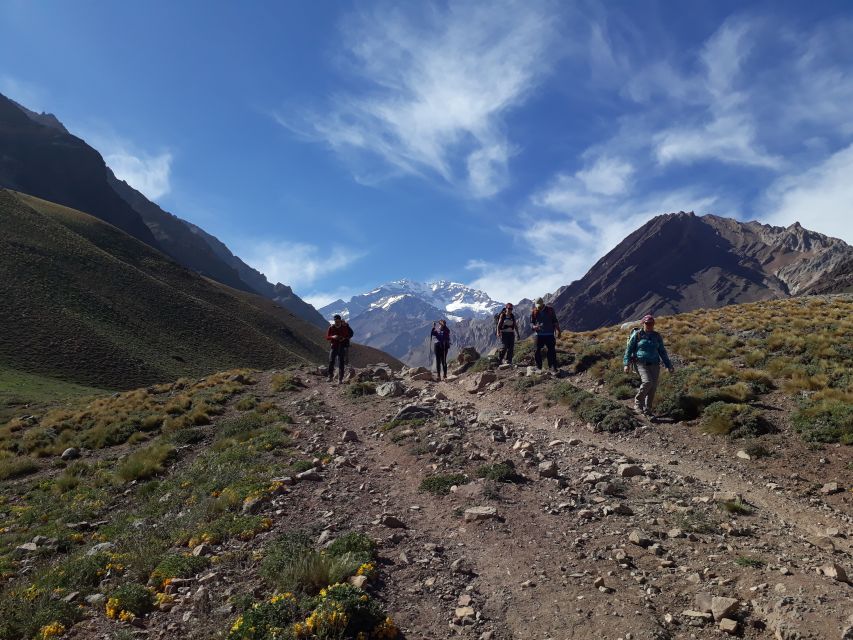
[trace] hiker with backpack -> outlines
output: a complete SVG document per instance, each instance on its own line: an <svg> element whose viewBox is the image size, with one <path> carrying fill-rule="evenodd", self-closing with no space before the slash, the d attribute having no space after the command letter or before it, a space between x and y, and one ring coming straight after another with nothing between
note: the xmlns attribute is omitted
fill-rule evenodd
<svg viewBox="0 0 853 640"><path fill-rule="evenodd" d="M645 315L642 320L642 328L633 330L629 338L623 359L624 372L628 374L633 363L640 376L641 384L634 401L635 410L650 418L654 418L652 408L659 378L661 361L671 374L674 370L660 334L654 330L655 320L652 315Z"/></svg>
<svg viewBox="0 0 853 640"><path fill-rule="evenodd" d="M549 369L556 373L557 369L556 346L556 338L561 335L561 331L555 310L550 305L546 305L541 297L536 300L531 317L531 323L536 336L535 351L535 361L537 369L542 370L542 358L541 351L544 346L547 351L547 357Z"/></svg>
<svg viewBox="0 0 853 640"><path fill-rule="evenodd" d="M447 356L450 346L450 331L446 324L446 320L442 319L438 321L438 328L436 328L436 322L433 323L431 334L436 361L436 367L438 380L441 381L442 369L445 381L447 378Z"/></svg>
<svg viewBox="0 0 853 640"><path fill-rule="evenodd" d="M335 360L338 359L339 370L338 381L342 384L350 342L350 338L355 334L347 322L343 321L341 316L337 314L333 318L333 323L327 330L326 338L330 343L330 350L328 370L328 381L332 382L335 366Z"/></svg>
<svg viewBox="0 0 853 640"><path fill-rule="evenodd" d="M502 347L498 354L499 364L506 358L507 364L513 364L514 346L516 338L520 339L518 324L514 315L512 303L507 303L505 307L500 313L496 315L496 335L501 339Z"/></svg>

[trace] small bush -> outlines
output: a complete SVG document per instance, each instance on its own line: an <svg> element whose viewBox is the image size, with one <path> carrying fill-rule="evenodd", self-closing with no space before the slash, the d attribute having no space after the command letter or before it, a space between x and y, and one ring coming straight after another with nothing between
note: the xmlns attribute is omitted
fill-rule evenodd
<svg viewBox="0 0 853 640"><path fill-rule="evenodd" d="M237 410L242 411L248 411L254 409L258 403L258 398L254 396L249 395L242 398L234 405Z"/></svg>
<svg viewBox="0 0 853 640"><path fill-rule="evenodd" d="M203 556L181 555L176 554L167 556L161 560L150 576L152 582L161 589L166 580L173 578L191 578L210 565L209 559Z"/></svg>
<svg viewBox="0 0 853 640"><path fill-rule="evenodd" d="M425 478L420 485L419 490L422 492L428 492L437 495L446 495L450 493L451 487L461 485L467 482L466 476L462 474L449 474L447 475L436 475Z"/></svg>
<svg viewBox="0 0 853 640"><path fill-rule="evenodd" d="M601 344L591 344L583 347L578 355L574 365L574 369L576 373L581 373L589 369L597 363L613 357L612 351Z"/></svg>
<svg viewBox="0 0 853 640"><path fill-rule="evenodd" d="M763 560L756 558L744 556L740 556L734 561L738 566L759 569L764 567L765 563Z"/></svg>
<svg viewBox="0 0 853 640"><path fill-rule="evenodd" d="M792 426L808 442L853 444L853 404L843 399L828 398L804 403L794 412L791 418Z"/></svg>
<svg viewBox="0 0 853 640"><path fill-rule="evenodd" d="M476 373L495 369L498 367L499 363L498 359L493 356L485 356L487 357L482 357L475 361L467 371L471 373Z"/></svg>
<svg viewBox="0 0 853 640"><path fill-rule="evenodd" d="M170 444L156 444L133 453L116 469L116 475L124 481L141 480L147 479L162 472L165 464L175 453L175 448Z"/></svg>
<svg viewBox="0 0 853 640"><path fill-rule="evenodd" d="M252 606L247 608L233 623L227 636L227 640L289 640L294 637L286 632L290 627L301 619L299 608L295 597L289 593L274 596L265 601L256 603Z"/></svg>
<svg viewBox="0 0 853 640"><path fill-rule="evenodd" d="M151 592L141 584L135 583L128 583L120 586L110 594L106 607L108 617L116 619L121 617L122 612L127 612L136 616L142 616L152 610L153 606L153 597Z"/></svg>
<svg viewBox="0 0 853 640"><path fill-rule="evenodd" d="M740 500L728 500L719 502L718 505L721 510L738 515L749 515L753 513L753 508Z"/></svg>
<svg viewBox="0 0 853 640"><path fill-rule="evenodd" d="M9 453L4 451L0 451L0 480L5 480L19 477L33 473L39 470L39 465L29 457L23 456L16 457Z"/></svg>
<svg viewBox="0 0 853 640"><path fill-rule="evenodd" d="M770 451L762 445L758 443L751 443L743 449L751 458L759 459L769 457L772 455Z"/></svg>
<svg viewBox="0 0 853 640"><path fill-rule="evenodd" d="M349 532L335 539L327 548L328 553L339 556L346 554L361 554L364 558L364 562L374 558L376 545L374 541L367 535L357 532Z"/></svg>
<svg viewBox="0 0 853 640"><path fill-rule="evenodd" d="M513 483L517 482L520 478L515 469L513 462L509 460L505 462L480 466L476 472L477 477L487 479L496 482L506 482Z"/></svg>
<svg viewBox="0 0 853 640"><path fill-rule="evenodd" d="M709 534L717 532L719 524L711 515L702 511L692 510L678 514L675 518L675 526L688 533Z"/></svg>
<svg viewBox="0 0 853 640"><path fill-rule="evenodd" d="M711 433L719 435L727 435L733 438L748 437L756 437L771 432L772 427L755 408L742 404L731 404L723 402L715 402L706 407L702 415L701 425L706 433Z"/></svg>
<svg viewBox="0 0 853 640"><path fill-rule="evenodd" d="M178 445L189 445L198 443L204 439L204 433L201 429L187 428L189 429L184 429L174 432L170 437L171 441Z"/></svg>
<svg viewBox="0 0 853 640"><path fill-rule="evenodd" d="M41 629L54 623L58 623L68 629L83 616L81 610L76 606L53 597L51 592L36 588L33 592L10 590L0 595L0 640L18 640L37 637Z"/></svg>
<svg viewBox="0 0 853 640"><path fill-rule="evenodd" d="M410 428L414 428L422 426L427 422L423 419L394 419L379 426L380 431L387 432L395 429L399 427Z"/></svg>
<svg viewBox="0 0 853 640"><path fill-rule="evenodd" d="M374 394L376 393L376 387L375 383L369 382L356 382L351 384L347 385L345 392L346 395L351 398L356 398Z"/></svg>
<svg viewBox="0 0 853 640"><path fill-rule="evenodd" d="M274 392L297 391L305 387L305 385L298 377L291 373L280 373L272 376L271 381L271 387Z"/></svg>
<svg viewBox="0 0 853 640"><path fill-rule="evenodd" d="M628 409L619 403L611 399L593 394L565 382L561 382L550 389L547 396L550 400L568 405L579 418L594 425L599 430L610 432L630 431L638 427L638 421Z"/></svg>

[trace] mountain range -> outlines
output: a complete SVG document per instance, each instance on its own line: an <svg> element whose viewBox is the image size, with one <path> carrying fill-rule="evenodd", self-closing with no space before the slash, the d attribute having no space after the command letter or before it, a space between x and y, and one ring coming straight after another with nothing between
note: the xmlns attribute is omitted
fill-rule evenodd
<svg viewBox="0 0 853 640"><path fill-rule="evenodd" d="M369 292L352 297L349 301L337 300L321 308L320 312L329 320L336 313L347 319L360 342L382 350L411 364L418 365L427 363L430 357L428 337L433 323L443 318L451 325L478 320L489 320L504 304L493 300L485 293L458 283L441 281L425 284L403 279L385 284Z"/></svg>
<svg viewBox="0 0 853 640"><path fill-rule="evenodd" d="M236 289L259 294L274 301L303 319L321 328L328 325L312 306L302 300L286 285L269 283L265 276L243 262L216 238L194 225L164 210L141 193L114 175L98 152L81 139L71 134L55 116L46 113L38 114L0 94L0 186L85 212L113 225L146 244L160 250L183 266L211 279Z"/></svg>

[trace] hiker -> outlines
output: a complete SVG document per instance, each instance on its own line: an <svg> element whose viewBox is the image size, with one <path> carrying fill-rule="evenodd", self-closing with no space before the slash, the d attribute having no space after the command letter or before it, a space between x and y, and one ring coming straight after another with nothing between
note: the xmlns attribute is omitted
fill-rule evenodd
<svg viewBox="0 0 853 640"><path fill-rule="evenodd" d="M660 366L661 360L670 373L675 371L663 343L661 335L654 330L655 320L652 315L645 315L642 320L642 329L633 333L628 343L623 359L624 372L629 374L631 363L635 364L641 380L641 384L634 401L635 410L650 418L654 418L652 408L660 373Z"/></svg>
<svg viewBox="0 0 853 640"><path fill-rule="evenodd" d="M536 300L531 317L532 327L536 333L535 354L535 361L537 369L542 370L542 361L541 348L546 347L548 364L550 370L557 373L556 342L556 338L560 336L561 332L556 312L553 307L545 305L544 301L541 297Z"/></svg>
<svg viewBox="0 0 853 640"><path fill-rule="evenodd" d="M512 303L507 303L505 307L500 313L498 317L496 329L496 334L501 340L503 346L498 355L501 364L505 357L508 364L513 364L514 346L516 338L520 339L518 324L514 315Z"/></svg>
<svg viewBox="0 0 853 640"><path fill-rule="evenodd" d="M445 381L447 378L447 356L450 346L450 331L446 324L446 320L442 319L438 321L438 329L434 321L431 333L436 362L437 377L441 381L442 369Z"/></svg>
<svg viewBox="0 0 853 640"><path fill-rule="evenodd" d="M343 382L344 373L350 340L354 333L350 326L344 321L340 315L336 314L333 318L334 322L327 330L326 338L330 343L330 350L328 370L328 380L330 383L333 379L335 360L337 358L339 366L339 374L338 379L339 383Z"/></svg>

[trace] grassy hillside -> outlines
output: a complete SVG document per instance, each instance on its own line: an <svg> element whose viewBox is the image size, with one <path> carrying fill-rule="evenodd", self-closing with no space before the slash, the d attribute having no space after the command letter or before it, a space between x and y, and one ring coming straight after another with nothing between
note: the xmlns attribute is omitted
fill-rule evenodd
<svg viewBox="0 0 853 640"><path fill-rule="evenodd" d="M320 331L265 299L217 284L178 265L166 256L113 227L83 213L29 196L2 190L0 202L0 294L5 301L0 311L0 363L13 369L104 388L127 388L240 366L266 368L325 360L325 342ZM384 359L378 351L354 348L352 362Z"/></svg>
<svg viewBox="0 0 853 640"><path fill-rule="evenodd" d="M657 325L676 367L675 375L662 374L656 411L677 422L699 418L707 431L735 435L756 435L772 427L764 412L767 398L792 405L791 425L809 441L853 443L853 295L805 297L732 306L659 318ZM622 372L622 356L630 329L612 327L592 332L564 334L560 347L574 355L572 367L576 373L585 372L604 384L606 392L620 400L633 396L636 377Z"/></svg>
<svg viewBox="0 0 853 640"><path fill-rule="evenodd" d="M27 410L33 406L42 406L56 402L103 393L101 389L80 385L7 368L0 366L0 423L4 422L17 413Z"/></svg>

